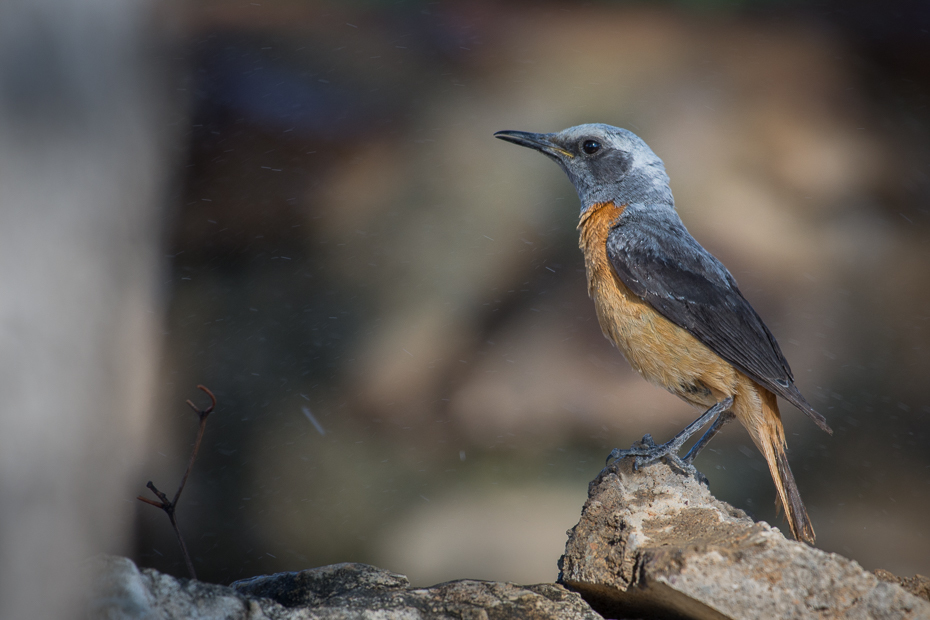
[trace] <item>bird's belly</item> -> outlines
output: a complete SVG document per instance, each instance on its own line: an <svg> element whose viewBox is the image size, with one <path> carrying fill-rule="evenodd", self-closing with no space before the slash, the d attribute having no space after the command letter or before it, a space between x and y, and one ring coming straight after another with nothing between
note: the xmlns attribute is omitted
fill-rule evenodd
<svg viewBox="0 0 930 620"><path fill-rule="evenodd" d="M710 406L734 392L737 380L734 369L706 346L685 330L669 321L644 301L636 296L611 273L612 279L607 284L592 291L600 325L605 336L615 344L633 368L649 381L664 388L696 406Z"/></svg>

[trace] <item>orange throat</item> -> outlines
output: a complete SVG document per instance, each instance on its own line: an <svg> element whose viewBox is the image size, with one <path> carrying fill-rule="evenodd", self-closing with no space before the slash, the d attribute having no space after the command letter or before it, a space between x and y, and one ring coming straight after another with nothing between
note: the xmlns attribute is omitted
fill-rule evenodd
<svg viewBox="0 0 930 620"><path fill-rule="evenodd" d="M614 273L606 253L606 241L609 231L625 210L626 205L618 206L610 202L594 204L582 214L577 228L580 232L580 238L579 245L583 252L585 259L589 297L595 298L599 289L608 282L615 285L619 284L625 288Z"/></svg>

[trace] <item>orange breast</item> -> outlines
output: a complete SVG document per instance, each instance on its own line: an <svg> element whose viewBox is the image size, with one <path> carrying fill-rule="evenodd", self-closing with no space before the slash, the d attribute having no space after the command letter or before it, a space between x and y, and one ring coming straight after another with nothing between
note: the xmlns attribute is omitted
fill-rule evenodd
<svg viewBox="0 0 930 620"><path fill-rule="evenodd" d="M605 336L615 344L632 366L649 381L664 388L697 406L709 406L734 393L738 380L736 370L688 332L665 318L626 287L616 274L607 256L606 241L608 233L626 207L602 202L593 206L584 213L578 226L580 233L580 245L585 258L589 295L594 301L600 326Z"/></svg>

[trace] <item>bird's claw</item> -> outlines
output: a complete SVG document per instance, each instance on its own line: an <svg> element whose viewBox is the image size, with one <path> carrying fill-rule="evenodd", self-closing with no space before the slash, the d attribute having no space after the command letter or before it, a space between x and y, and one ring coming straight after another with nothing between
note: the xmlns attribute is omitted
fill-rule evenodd
<svg viewBox="0 0 930 620"><path fill-rule="evenodd" d="M607 457L605 465L609 465L612 463L628 457L636 457L634 461L634 471L656 459L650 458L644 461L642 457L652 457L657 447L651 435L652 434L645 434L641 441L634 443L630 449L624 450L618 448L614 448Z"/></svg>
<svg viewBox="0 0 930 620"><path fill-rule="evenodd" d="M678 456L677 451L680 447L673 441L660 445L656 445L651 435L647 433L641 441L635 443L629 449L623 450L616 448L611 451L606 460L606 466L626 458L633 457L632 468L634 472L638 471L643 467L664 458L668 464L683 474L692 476L699 482L707 484L707 478L690 463Z"/></svg>

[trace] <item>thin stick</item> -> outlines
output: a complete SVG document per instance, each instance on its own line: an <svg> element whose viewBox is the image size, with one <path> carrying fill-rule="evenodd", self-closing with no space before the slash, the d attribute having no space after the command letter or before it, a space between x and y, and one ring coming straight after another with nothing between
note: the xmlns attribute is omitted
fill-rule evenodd
<svg viewBox="0 0 930 620"><path fill-rule="evenodd" d="M216 407L216 399L213 393L203 385L196 386L210 397L211 403L208 407L202 410L198 409L190 399L185 402L196 412L199 418L199 426L187 468L173 500L169 501L166 495L157 489L151 480L146 485L156 496L160 501L156 501L140 496L136 498L143 502L160 508L167 514L180 546L191 578L196 580L196 573L188 551L177 523L175 515L176 507L197 456L204 434L207 418Z"/></svg>
<svg viewBox="0 0 930 620"><path fill-rule="evenodd" d="M200 422L192 451L187 468L172 503L176 505L183 490L198 453L204 433L207 419L210 413L215 409L216 403L216 399L213 393L209 389L202 385L196 386L211 398L211 403L206 409L202 410L198 409L190 399L185 402L196 412L199 418Z"/></svg>

